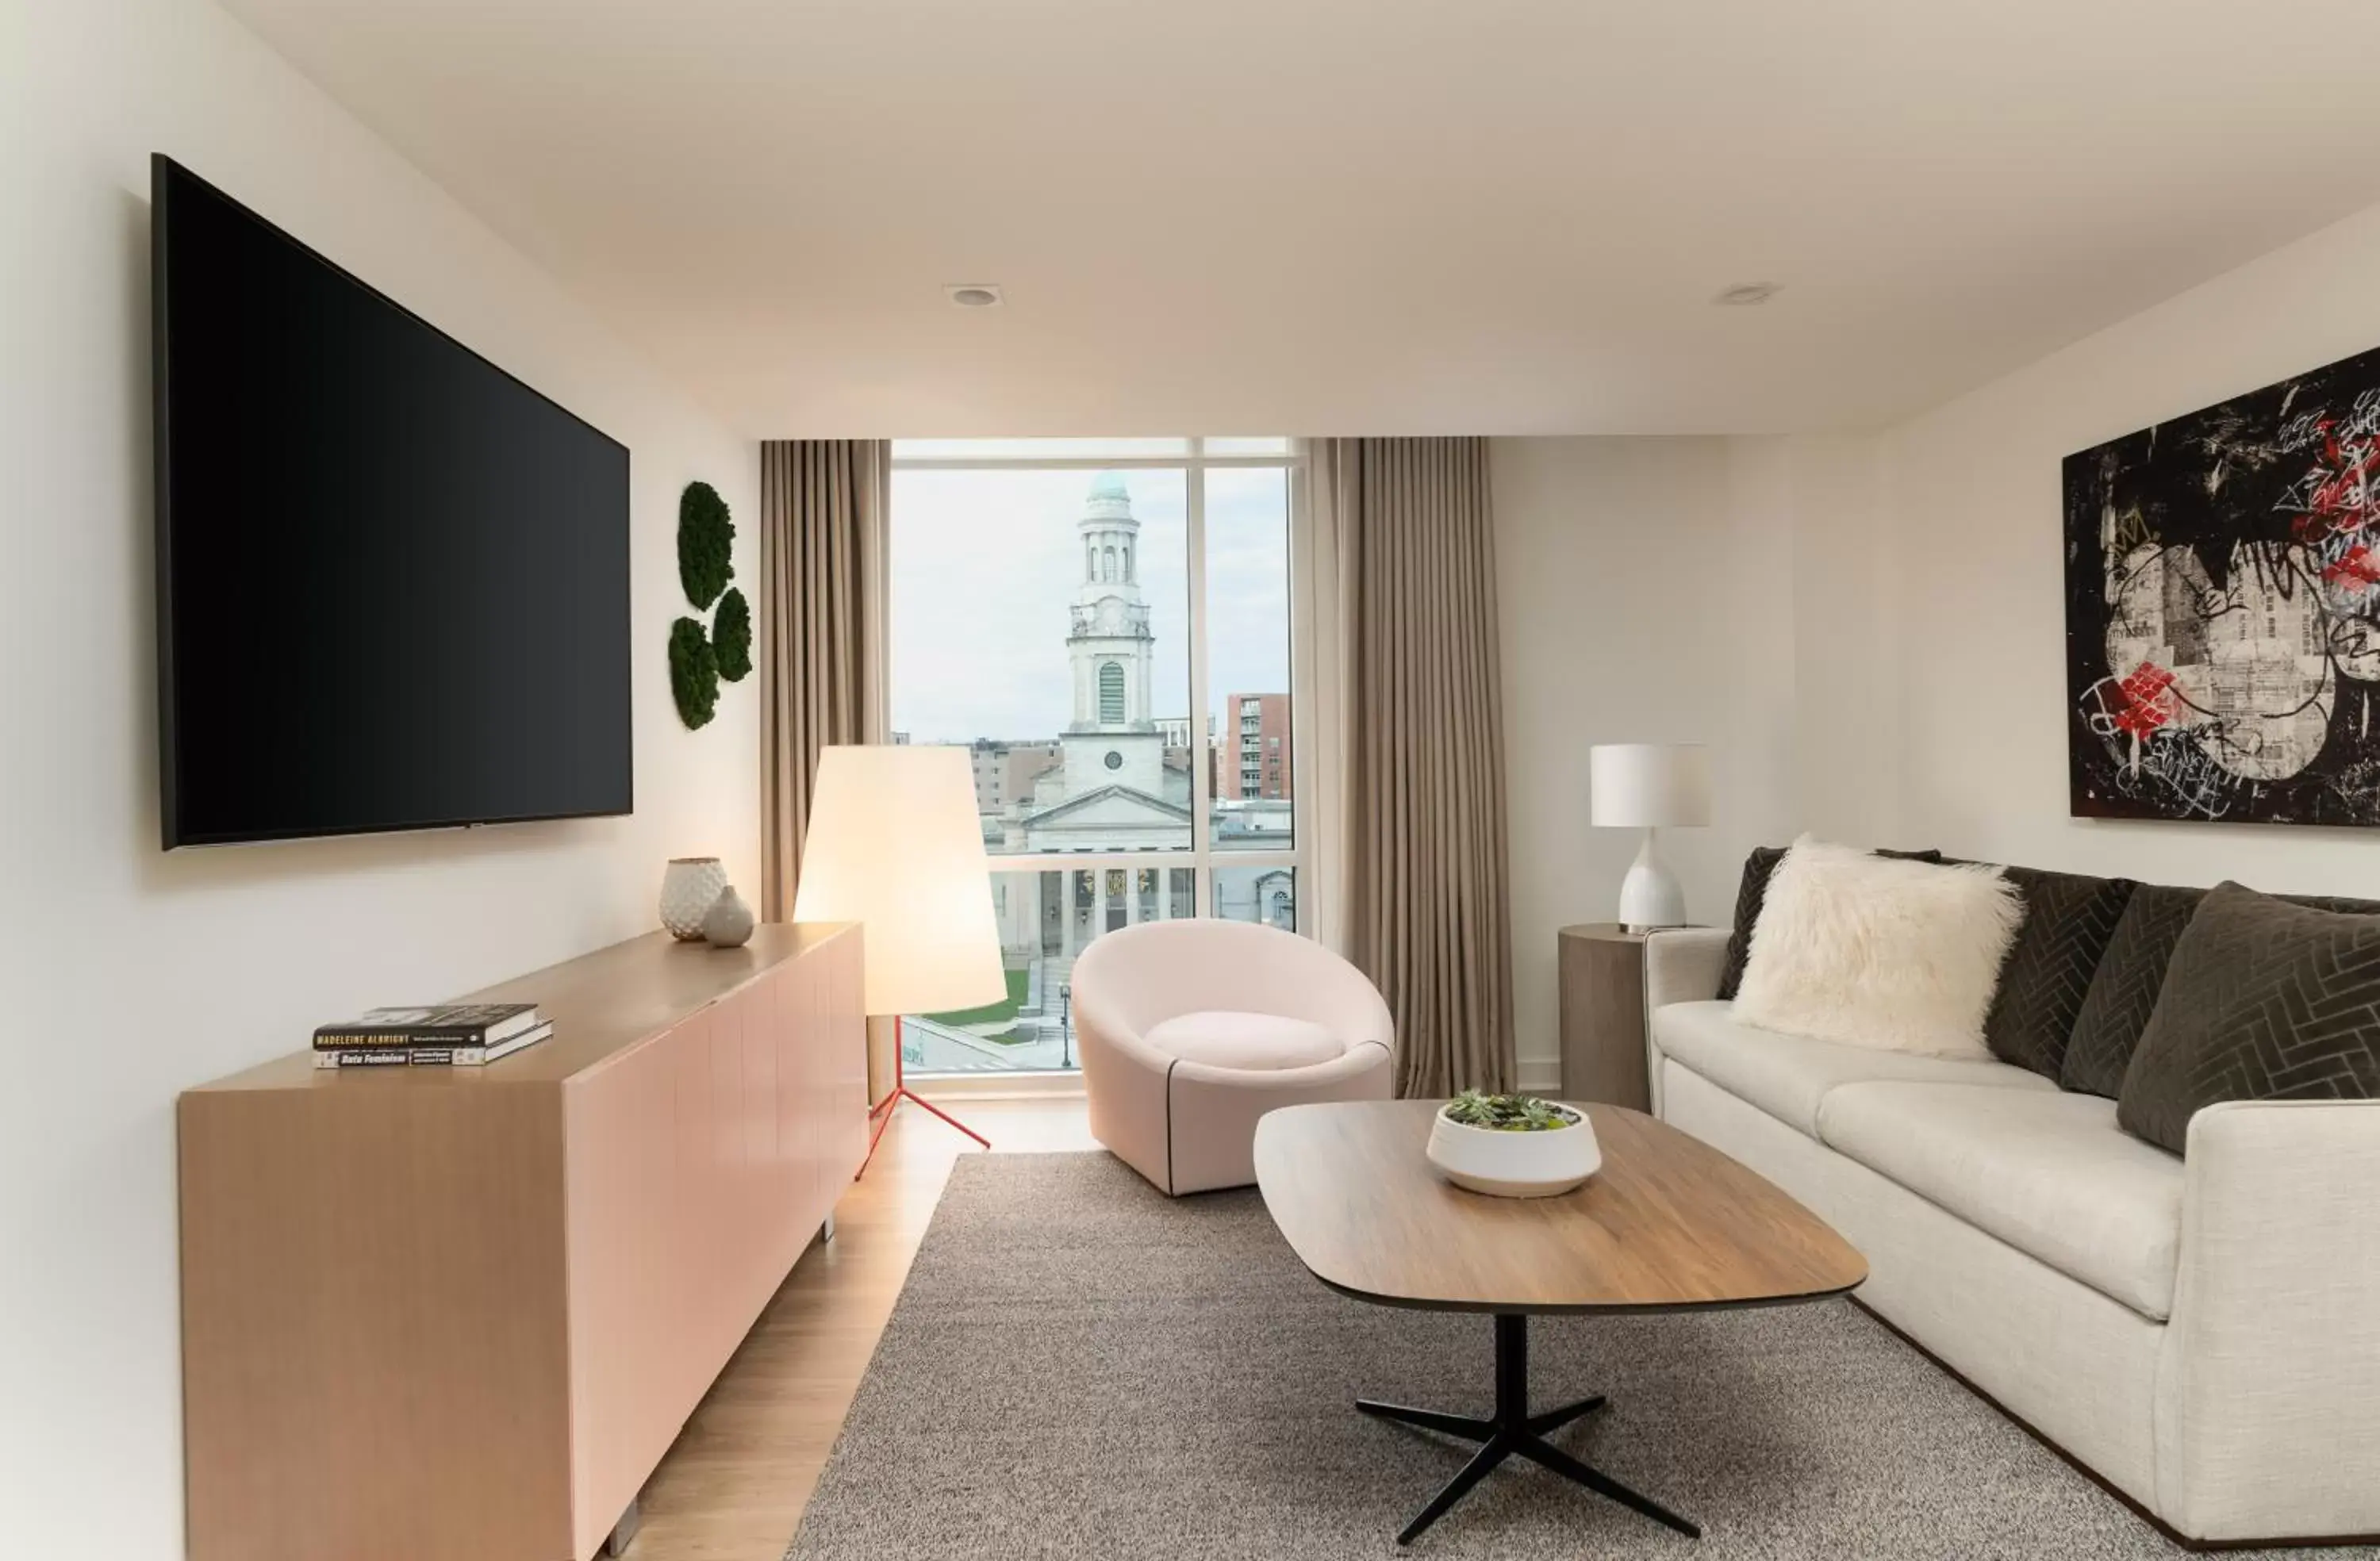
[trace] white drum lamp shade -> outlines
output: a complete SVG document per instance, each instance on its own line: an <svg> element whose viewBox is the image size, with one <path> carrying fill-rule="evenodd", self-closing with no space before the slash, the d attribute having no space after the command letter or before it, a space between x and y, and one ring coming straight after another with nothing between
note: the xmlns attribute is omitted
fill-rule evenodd
<svg viewBox="0 0 2380 1561"><path fill-rule="evenodd" d="M1710 822L1710 791L1707 749L1700 744L1596 744L1591 750L1591 821L1597 827L1701 827Z"/></svg>
<svg viewBox="0 0 2380 1561"><path fill-rule="evenodd" d="M871 1015L947 1011L997 1002L1007 991L968 755L964 749L933 746L829 746L821 755L793 914L795 922L856 922L865 928L865 1007Z"/></svg>
<svg viewBox="0 0 2380 1561"><path fill-rule="evenodd" d="M1623 882L1619 914L1621 922L1633 929L1684 925L1686 914L1682 886L1658 853L1655 836L1660 827L1705 827L1710 819L1710 783L1707 748L1700 744L1621 744L1595 745L1590 752L1590 822L1597 827L1642 828L1645 835L1636 859Z"/></svg>

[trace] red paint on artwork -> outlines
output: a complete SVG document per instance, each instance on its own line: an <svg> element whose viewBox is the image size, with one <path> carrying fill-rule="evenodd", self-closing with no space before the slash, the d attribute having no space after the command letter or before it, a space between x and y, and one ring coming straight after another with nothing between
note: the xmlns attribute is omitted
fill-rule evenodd
<svg viewBox="0 0 2380 1561"><path fill-rule="evenodd" d="M2366 444L2359 448L2359 458L2346 465L2314 491L2310 506L2313 512L2335 522L2348 516L2362 516L2369 508L2371 481L2380 465L2380 445Z"/></svg>
<svg viewBox="0 0 2380 1561"><path fill-rule="evenodd" d="M2357 543L2339 558L2324 568L2323 578L2325 584L2351 590L2368 590L2380 584L2380 557L2366 544Z"/></svg>
<svg viewBox="0 0 2380 1561"><path fill-rule="evenodd" d="M2172 686L2176 680L2172 672L2145 660L2116 684L2123 704L2113 713L2114 725L2133 737L2144 739L2174 719Z"/></svg>

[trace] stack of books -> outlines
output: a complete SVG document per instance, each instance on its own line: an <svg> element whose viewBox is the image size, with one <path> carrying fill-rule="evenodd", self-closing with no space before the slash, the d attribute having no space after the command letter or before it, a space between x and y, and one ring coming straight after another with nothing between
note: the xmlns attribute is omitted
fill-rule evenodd
<svg viewBox="0 0 2380 1561"><path fill-rule="evenodd" d="M368 1066L481 1066L542 1040L552 1033L552 1023L541 1018L534 1003L484 1003L374 1009L350 1022L317 1028L312 1041L315 1067L326 1069Z"/></svg>

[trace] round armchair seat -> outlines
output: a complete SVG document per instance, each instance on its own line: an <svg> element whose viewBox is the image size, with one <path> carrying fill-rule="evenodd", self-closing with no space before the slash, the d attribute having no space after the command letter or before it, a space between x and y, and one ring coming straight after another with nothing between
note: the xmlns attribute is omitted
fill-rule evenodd
<svg viewBox="0 0 2380 1561"><path fill-rule="evenodd" d="M1205 918L1135 925L1102 935L1078 957L1072 972L1073 1013L1092 1133L1102 1144L1169 1195L1247 1185L1254 1181L1253 1142L1257 1120L1269 1109L1310 1102L1386 1098L1390 1095L1393 1021L1378 992L1356 968L1311 939L1266 926Z"/></svg>
<svg viewBox="0 0 2380 1561"><path fill-rule="evenodd" d="M1253 1071L1292 1069L1332 1061L1343 1054L1347 1044L1328 1027L1314 1022L1281 1016L1226 1010L1192 1011L1155 1024L1142 1036L1148 1046L1170 1056L1221 1069Z"/></svg>

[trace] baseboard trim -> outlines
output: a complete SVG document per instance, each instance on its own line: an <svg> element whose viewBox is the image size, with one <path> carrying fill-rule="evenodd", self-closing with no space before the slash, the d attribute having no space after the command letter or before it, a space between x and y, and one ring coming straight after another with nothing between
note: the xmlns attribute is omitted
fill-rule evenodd
<svg viewBox="0 0 2380 1561"><path fill-rule="evenodd" d="M1560 1091L1561 1084L1560 1059L1522 1058L1516 1060L1516 1089L1526 1092L1551 1095Z"/></svg>
<svg viewBox="0 0 2380 1561"><path fill-rule="evenodd" d="M2380 1534L2338 1536L2204 1540L2187 1537L1999 1401L1918 1340L1854 1295L1852 1303L1973 1396L2119 1502L2169 1542L2193 1554L2206 1554L2261 1549L2305 1549L2380 1544Z"/></svg>

